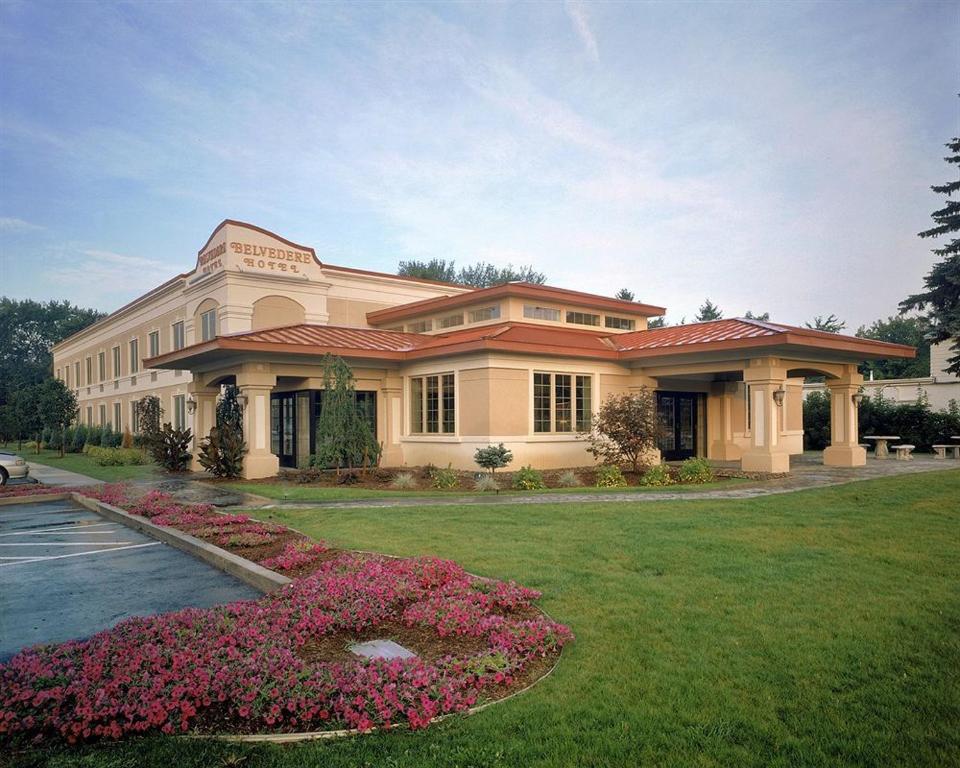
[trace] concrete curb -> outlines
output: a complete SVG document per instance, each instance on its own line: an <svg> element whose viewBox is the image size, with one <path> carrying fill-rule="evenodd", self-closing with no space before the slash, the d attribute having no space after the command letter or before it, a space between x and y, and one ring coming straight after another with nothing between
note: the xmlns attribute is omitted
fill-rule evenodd
<svg viewBox="0 0 960 768"><path fill-rule="evenodd" d="M233 576L264 593L272 592L290 583L290 579L232 553L175 529L156 525L144 518L133 515L117 507L85 496L77 491L70 494L63 494L63 498L71 498L87 509L112 521L120 523L196 557Z"/></svg>
<svg viewBox="0 0 960 768"><path fill-rule="evenodd" d="M69 492L61 493L39 494L5 497L0 498L0 506L30 503L37 503L51 501L59 501L73 499L73 494Z"/></svg>

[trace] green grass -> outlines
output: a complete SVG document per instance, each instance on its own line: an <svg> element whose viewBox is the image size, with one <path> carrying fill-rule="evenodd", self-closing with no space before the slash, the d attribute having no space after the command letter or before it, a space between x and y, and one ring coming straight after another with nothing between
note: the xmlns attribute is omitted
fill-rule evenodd
<svg viewBox="0 0 960 768"><path fill-rule="evenodd" d="M244 767L453 766L949 766L960 760L960 470L859 482L844 486L748 500L570 504L338 510L273 510L273 517L337 545L405 555L437 555L455 559L476 573L516 580L544 591L543 607L577 633L555 673L529 692L469 718L457 718L420 733L399 731L325 743L255 747L162 738L74 750L44 750L21 762L60 766L219 766L231 756L245 756Z"/></svg>
<svg viewBox="0 0 960 768"><path fill-rule="evenodd" d="M224 483L227 488L276 500L314 502L343 501L376 498L428 498L448 496L497 496L495 492L479 492L468 486L450 490L421 489L411 490L373 489L348 486L314 486L283 482L255 482L248 481ZM550 488L537 491L524 491L504 489L499 492L500 496L530 495L568 493L588 493L595 494L633 492L638 493L664 491L686 493L725 489L748 481L737 478L729 478L698 485L673 485L665 487L635 486L620 488L600 488L587 485L567 488Z"/></svg>
<svg viewBox="0 0 960 768"><path fill-rule="evenodd" d="M58 451L42 449L39 454L25 443L19 454L29 463L35 462L53 467L86 475L107 482L115 482L131 480L148 479L158 475L158 467L151 462L141 466L99 466L90 456L80 453L67 453L61 458ZM3 446L7 449L16 449L16 443Z"/></svg>

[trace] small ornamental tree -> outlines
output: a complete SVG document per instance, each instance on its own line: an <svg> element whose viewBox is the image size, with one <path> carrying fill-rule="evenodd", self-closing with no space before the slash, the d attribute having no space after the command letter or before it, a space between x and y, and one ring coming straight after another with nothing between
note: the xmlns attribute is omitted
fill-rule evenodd
<svg viewBox="0 0 960 768"><path fill-rule="evenodd" d="M189 450L193 437L191 430L173 428L170 423L166 423L157 433L150 446L150 452L156 462L166 470L170 472L180 472L186 469L192 456Z"/></svg>
<svg viewBox="0 0 960 768"><path fill-rule="evenodd" d="M64 457L64 441L63 436L69 425L76 418L78 410L77 398L73 391L69 390L60 379L48 379L37 387L35 401L41 427L47 427L61 436L60 445L60 456Z"/></svg>
<svg viewBox="0 0 960 768"><path fill-rule="evenodd" d="M247 447L244 441L242 432L231 423L225 422L222 426L214 427L207 438L201 442L197 459L204 469L217 477L226 478L235 478L242 476L243 464L243 458L247 452Z"/></svg>
<svg viewBox="0 0 960 768"><path fill-rule="evenodd" d="M151 449L153 443L160 431L161 427L162 410L159 397L152 395L148 395L135 402L134 407L136 413L138 425L138 433L142 443L147 449Z"/></svg>
<svg viewBox="0 0 960 768"><path fill-rule="evenodd" d="M381 450L367 420L361 413L357 405L352 370L342 358L326 354L322 360L324 388L319 416L317 420L315 464L321 467L335 467L338 475L341 468L367 467L378 463Z"/></svg>
<svg viewBox="0 0 960 768"><path fill-rule="evenodd" d="M639 472L643 455L656 447L658 428L654 393L645 387L634 393L610 395L603 403L592 421L591 430L587 435L590 446L587 450L596 458L606 463L615 464L625 461L629 463L635 472Z"/></svg>
<svg viewBox="0 0 960 768"><path fill-rule="evenodd" d="M222 390L221 396L218 400L216 410L216 419L218 428L227 423L239 431L242 437L243 429L243 412L239 400L239 388L233 385L225 385Z"/></svg>
<svg viewBox="0 0 960 768"><path fill-rule="evenodd" d="M496 469L503 468L507 466L513 459L513 455L511 451L505 447L502 442L495 446L493 445L483 448L478 448L475 453L474 457L475 461L480 467L489 471L492 477L495 473Z"/></svg>

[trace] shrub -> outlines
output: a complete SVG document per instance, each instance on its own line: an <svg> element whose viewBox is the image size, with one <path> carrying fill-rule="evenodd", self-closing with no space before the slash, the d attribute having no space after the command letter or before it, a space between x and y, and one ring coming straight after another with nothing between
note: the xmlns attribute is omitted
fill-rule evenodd
<svg viewBox="0 0 960 768"><path fill-rule="evenodd" d="M434 474L438 469L433 463L429 463L420 469L419 475L421 479L432 480Z"/></svg>
<svg viewBox="0 0 960 768"><path fill-rule="evenodd" d="M216 422L218 427L228 424L237 429L242 434L243 411L239 401L239 388L234 385L228 385L223 386L221 394L217 400L216 409Z"/></svg>
<svg viewBox="0 0 960 768"><path fill-rule="evenodd" d="M475 490L483 492L499 490L499 485L497 481L492 474L484 474L475 479L474 486Z"/></svg>
<svg viewBox="0 0 960 768"><path fill-rule="evenodd" d="M707 483L714 481L714 472L708 461L704 458L689 458L682 463L679 472L679 481L682 483Z"/></svg>
<svg viewBox="0 0 960 768"><path fill-rule="evenodd" d="M134 406L137 416L139 427L139 436L143 446L149 448L152 441L157 437L161 427L162 410L159 397L152 395L148 395L135 402Z"/></svg>
<svg viewBox="0 0 960 768"><path fill-rule="evenodd" d="M229 423L225 423L221 426L212 428L208 437L201 442L197 459L205 470L217 477L226 478L237 478L242 474L242 462L247 449L241 432Z"/></svg>
<svg viewBox="0 0 960 768"><path fill-rule="evenodd" d="M514 473L512 481L512 488L519 490L544 490L546 486L543 475L540 471L534 469L528 465Z"/></svg>
<svg viewBox="0 0 960 768"><path fill-rule="evenodd" d="M491 445L484 448L478 448L475 453L474 458L475 462L482 468L488 470L492 476L497 469L506 467L513 459L513 455L511 451L505 447L502 442L495 446Z"/></svg>
<svg viewBox="0 0 960 768"><path fill-rule="evenodd" d="M604 402L592 422L588 438L590 446L587 450L596 458L610 464L628 461L635 472L639 472L643 455L655 448L658 429L654 392L644 387L639 392L619 395L610 395Z"/></svg>
<svg viewBox="0 0 960 768"><path fill-rule="evenodd" d="M125 449L134 448L133 437L128 428L125 428L122 435L120 446Z"/></svg>
<svg viewBox="0 0 960 768"><path fill-rule="evenodd" d="M665 486L673 484L673 480L666 465L660 464L652 467L645 472L641 477L639 481L641 485L650 486Z"/></svg>
<svg viewBox="0 0 960 768"><path fill-rule="evenodd" d="M557 480L557 486L562 487L569 488L582 486L582 482L576 472L572 470L564 470L559 476Z"/></svg>
<svg viewBox="0 0 960 768"><path fill-rule="evenodd" d="M607 488L616 487L626 487L627 483L622 471L618 465L602 465L597 470L595 483L597 487L603 487Z"/></svg>
<svg viewBox="0 0 960 768"><path fill-rule="evenodd" d="M350 468L377 466L382 452L382 444L378 442L370 424L358 407L352 369L342 358L326 354L321 361L323 372L323 390L319 415L316 422L316 461L320 467Z"/></svg>
<svg viewBox="0 0 960 768"><path fill-rule="evenodd" d="M188 451L194 437L189 429L183 430L175 429L167 422L154 436L150 445L150 451L155 461L166 470L172 472L185 471L193 455Z"/></svg>
<svg viewBox="0 0 960 768"><path fill-rule="evenodd" d="M91 426L87 430L85 438L85 444L92 446L100 446L102 438L102 427L95 427Z"/></svg>
<svg viewBox="0 0 960 768"><path fill-rule="evenodd" d="M138 449L106 448L99 446L88 446L88 455L100 466L135 466L144 464L145 460L142 452Z"/></svg>
<svg viewBox="0 0 960 768"><path fill-rule="evenodd" d="M399 490L409 490L417 488L417 482L414 476L411 472L401 472L394 477L390 484L391 488Z"/></svg>
<svg viewBox="0 0 960 768"><path fill-rule="evenodd" d="M65 446L71 453L81 453L87 440L88 431L86 425L78 425L73 431L72 437L67 447Z"/></svg>
<svg viewBox="0 0 960 768"><path fill-rule="evenodd" d="M432 478L432 484L434 488L441 490L449 490L459 487L459 477L456 471L452 469L451 465L444 469L435 469Z"/></svg>

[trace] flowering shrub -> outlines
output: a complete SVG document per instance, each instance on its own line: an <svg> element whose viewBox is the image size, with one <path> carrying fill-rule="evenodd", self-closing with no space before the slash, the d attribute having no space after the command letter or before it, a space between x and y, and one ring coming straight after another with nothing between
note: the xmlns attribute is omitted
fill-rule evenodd
<svg viewBox="0 0 960 768"><path fill-rule="evenodd" d="M71 743L147 732L178 733L197 725L231 722L240 730L288 731L347 726L363 730L404 722L412 728L425 728L433 717L470 708L492 686L511 683L529 662L555 653L573 637L566 627L525 610L539 594L515 584L476 580L450 560L400 559L344 554L322 563L315 573L259 600L127 620L86 640L24 649L0 668L0 746L60 737ZM438 634L470 635L485 640L485 650L426 663L422 658L310 663L298 653L308 640L340 631L360 631L390 620L435 628Z"/></svg>
<svg viewBox="0 0 960 768"><path fill-rule="evenodd" d="M328 547L323 543L317 543L303 539L286 544L280 555L262 560L260 564L269 569L279 571L289 571L314 562L324 553L328 551Z"/></svg>
<svg viewBox="0 0 960 768"><path fill-rule="evenodd" d="M596 476L596 487L627 487L627 482L618 465L602 465L597 469Z"/></svg>
<svg viewBox="0 0 960 768"><path fill-rule="evenodd" d="M651 486L665 486L673 484L673 479L667 466L663 464L651 466L642 476L639 481L640 485Z"/></svg>

